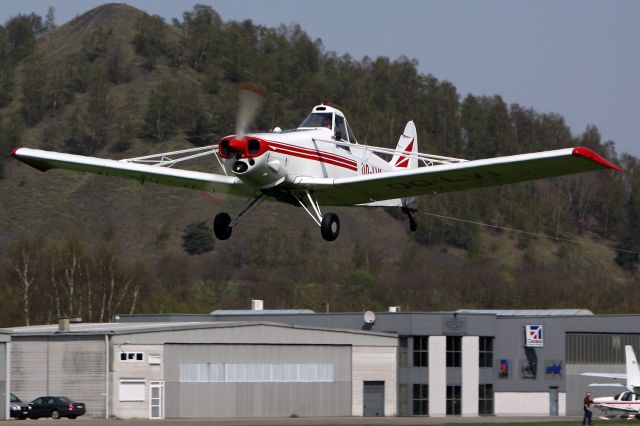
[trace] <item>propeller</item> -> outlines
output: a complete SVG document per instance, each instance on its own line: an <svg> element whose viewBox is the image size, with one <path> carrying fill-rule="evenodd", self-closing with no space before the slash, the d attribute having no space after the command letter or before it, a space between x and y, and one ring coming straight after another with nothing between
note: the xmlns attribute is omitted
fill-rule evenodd
<svg viewBox="0 0 640 426"><path fill-rule="evenodd" d="M236 130L235 135L236 139L241 140L243 139L249 128L255 120L257 113L264 101L266 94L260 87L249 84L242 84L240 87L239 107L236 120Z"/></svg>

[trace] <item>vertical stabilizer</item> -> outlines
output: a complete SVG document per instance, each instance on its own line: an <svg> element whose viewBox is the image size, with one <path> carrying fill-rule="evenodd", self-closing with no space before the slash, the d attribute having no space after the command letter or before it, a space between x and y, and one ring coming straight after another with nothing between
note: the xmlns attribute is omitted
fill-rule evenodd
<svg viewBox="0 0 640 426"><path fill-rule="evenodd" d="M626 368L627 382L627 388L635 393L637 389L640 390L640 369L638 365L635 353L631 345L626 345L625 348Z"/></svg>
<svg viewBox="0 0 640 426"><path fill-rule="evenodd" d="M414 168L418 167L418 159L415 157L411 157L407 154L414 153L418 153L418 144L416 127L413 121L409 121L406 125L403 133L400 137L395 151L400 151L395 154L390 162L390 164L396 168Z"/></svg>

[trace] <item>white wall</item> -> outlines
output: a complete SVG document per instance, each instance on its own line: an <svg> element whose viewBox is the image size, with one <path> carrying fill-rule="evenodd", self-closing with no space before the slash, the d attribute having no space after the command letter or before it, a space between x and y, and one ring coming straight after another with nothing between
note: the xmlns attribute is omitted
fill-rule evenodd
<svg viewBox="0 0 640 426"><path fill-rule="evenodd" d="M561 416L566 416L566 392L559 392L558 397L558 415Z"/></svg>
<svg viewBox="0 0 640 426"><path fill-rule="evenodd" d="M462 403L461 412L462 416L478 416L479 405L478 401L479 395L479 336L462 336L462 363Z"/></svg>
<svg viewBox="0 0 640 426"><path fill-rule="evenodd" d="M549 392L496 392L494 396L494 403L495 415L512 416L524 415L531 416L548 416L550 407ZM566 405L562 403L562 397L559 397L559 412ZM561 395L567 396L563 392Z"/></svg>
<svg viewBox="0 0 640 426"><path fill-rule="evenodd" d="M111 364L112 362L111 401L111 414L116 417L124 419L141 418L145 419L149 418L149 390L148 381L163 381L164 357L163 345L139 345L121 344L123 345L112 345L113 350ZM121 379L141 379L146 381L144 401L120 401L119 389ZM129 361L125 362L120 360L120 352L144 352L143 361L137 362ZM153 365L149 364L149 355L159 355L161 360L160 365Z"/></svg>
<svg viewBox="0 0 640 426"><path fill-rule="evenodd" d="M385 391L385 416L396 416L397 398L397 351L396 347L352 347L352 416L363 416L363 381L384 381Z"/></svg>
<svg viewBox="0 0 640 426"><path fill-rule="evenodd" d="M429 381L429 415L432 417L442 417L446 416L446 336L429 336L428 347L428 361L429 365L428 369Z"/></svg>

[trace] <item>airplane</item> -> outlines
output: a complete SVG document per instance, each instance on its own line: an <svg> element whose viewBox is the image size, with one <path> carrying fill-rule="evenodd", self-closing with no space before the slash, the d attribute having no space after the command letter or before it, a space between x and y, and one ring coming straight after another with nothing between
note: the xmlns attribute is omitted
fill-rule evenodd
<svg viewBox="0 0 640 426"><path fill-rule="evenodd" d="M626 384L618 383L593 383L588 386L626 387L627 390L619 393L613 396L598 397L593 399L594 403L593 406L602 410L604 414L601 418L607 420L614 418L616 414L610 414L610 412L622 411L626 415L633 414L636 419L640 419L640 369L637 362L634 350L631 345L625 345L625 355L626 373L593 373L589 372L580 374L586 376L607 378L617 380L625 380Z"/></svg>
<svg viewBox="0 0 640 426"><path fill-rule="evenodd" d="M124 178L246 197L247 203L233 218L226 212L218 213L213 220L214 235L221 240L229 239L233 229L255 208L267 199L302 207L320 229L322 237L327 241L334 241L339 236L340 222L336 213L322 213L321 206L358 206L399 208L408 216L411 232L417 229L415 202L416 196L486 187L604 169L623 171L588 148L579 147L469 161L463 159L419 153L416 126L412 120L407 123L394 149L365 145L358 142L343 112L325 102L316 106L297 128L288 130L276 128L269 132L247 133L265 95L260 89L252 86L243 86L240 95L240 106L237 117L235 134L224 137L214 145L118 160L108 159L19 147L10 154L15 158L42 171L58 168ZM224 174L207 173L172 167L180 162L194 159L203 156L215 157Z"/></svg>

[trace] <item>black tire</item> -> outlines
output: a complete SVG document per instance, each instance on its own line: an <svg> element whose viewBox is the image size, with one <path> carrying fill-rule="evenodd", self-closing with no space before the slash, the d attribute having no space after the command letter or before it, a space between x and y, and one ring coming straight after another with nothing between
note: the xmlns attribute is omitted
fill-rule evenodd
<svg viewBox="0 0 640 426"><path fill-rule="evenodd" d="M410 229L412 232L416 232L418 226L416 221L411 217L410 218Z"/></svg>
<svg viewBox="0 0 640 426"><path fill-rule="evenodd" d="M58 410L53 410L51 413L51 417L54 419L60 419L60 414Z"/></svg>
<svg viewBox="0 0 640 426"><path fill-rule="evenodd" d="M214 232L215 236L220 240L226 240L231 237L232 229L230 226L231 220L230 216L226 213L220 213L215 216L213 224Z"/></svg>
<svg viewBox="0 0 640 426"><path fill-rule="evenodd" d="M19 416L15 418L18 420L24 420L27 418L23 416Z"/></svg>
<svg viewBox="0 0 640 426"><path fill-rule="evenodd" d="M328 213L323 216L321 224L321 233L324 240L329 241L334 241L338 237L340 229L340 223L339 219L337 215L333 213Z"/></svg>

